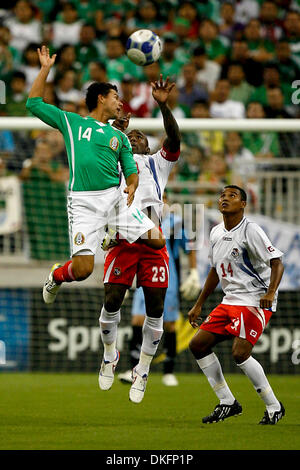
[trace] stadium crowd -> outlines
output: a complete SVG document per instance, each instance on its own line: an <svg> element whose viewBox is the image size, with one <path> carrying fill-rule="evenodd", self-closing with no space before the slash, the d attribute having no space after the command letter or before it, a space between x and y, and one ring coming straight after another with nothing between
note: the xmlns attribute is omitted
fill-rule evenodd
<svg viewBox="0 0 300 470"><path fill-rule="evenodd" d="M30 0L7 1L3 0L0 9L0 78L6 85L6 104L0 104L0 116L27 116L25 105L28 92L39 69L37 47L45 43L52 53L57 53L56 64L48 79L44 100L66 110L86 115L87 111L84 100L86 88L93 81L108 81L117 84L126 112L131 112L132 117L159 117L159 111L151 95L150 83L161 74L176 82L169 104L176 118L299 118L299 109L292 101L293 83L300 75L300 0L181 1L169 0L161 2L150 0L73 0ZM183 134L182 158L171 179L216 183L233 183L255 186L255 158L297 157L298 134L285 133L198 131ZM38 169L42 176L56 182L66 175L67 160L62 140L57 133L0 131L0 176L18 172L23 181L30 179L29 164ZM159 61L146 67L135 66L126 56L125 46L128 35L139 28L153 29L163 40L163 51ZM151 139L154 152L160 143L159 135ZM45 157L37 158L42 145L45 150Z"/></svg>

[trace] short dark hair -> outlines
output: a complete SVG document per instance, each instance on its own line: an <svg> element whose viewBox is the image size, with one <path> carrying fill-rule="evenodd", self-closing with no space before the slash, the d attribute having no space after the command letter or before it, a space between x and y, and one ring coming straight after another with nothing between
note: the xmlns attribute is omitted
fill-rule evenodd
<svg viewBox="0 0 300 470"><path fill-rule="evenodd" d="M12 81L14 79L20 79L24 81L26 81L26 76L24 72L17 70L15 71L14 71L11 77Z"/></svg>
<svg viewBox="0 0 300 470"><path fill-rule="evenodd" d="M86 105L89 111L90 111L94 110L97 106L98 99L98 95L107 96L110 91L110 90L114 90L118 92L117 86L110 83L104 82L94 82L88 87L85 100Z"/></svg>
<svg viewBox="0 0 300 470"><path fill-rule="evenodd" d="M236 185L228 185L223 188L225 189L230 188L239 190L241 196L241 200L247 202L247 194L244 189Z"/></svg>

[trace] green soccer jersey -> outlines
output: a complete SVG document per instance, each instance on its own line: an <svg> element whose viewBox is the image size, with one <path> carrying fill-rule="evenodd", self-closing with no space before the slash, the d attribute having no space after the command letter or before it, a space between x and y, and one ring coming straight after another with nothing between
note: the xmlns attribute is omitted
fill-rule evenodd
<svg viewBox="0 0 300 470"><path fill-rule="evenodd" d="M39 97L27 99L26 107L36 116L49 125L61 131L64 137L68 157L70 173L69 184L69 190L74 191L96 191L103 190L119 185L119 179L118 162L126 179L130 174L137 173L136 165L134 160L130 143L126 135L122 132L112 127L109 123L105 124L98 121L91 117L82 117L75 113L67 112L63 111L55 106L44 103L43 99Z"/></svg>

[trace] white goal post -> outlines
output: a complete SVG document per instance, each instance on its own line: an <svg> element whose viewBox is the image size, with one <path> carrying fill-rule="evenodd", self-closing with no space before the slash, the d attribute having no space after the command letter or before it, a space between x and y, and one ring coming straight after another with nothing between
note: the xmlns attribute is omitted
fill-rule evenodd
<svg viewBox="0 0 300 470"><path fill-rule="evenodd" d="M233 131L282 132L300 132L300 119L218 119L214 118L206 119L182 118L177 120L178 126L182 132L209 130L214 131ZM0 130L41 130L48 129L51 127L34 117L0 117ZM143 131L162 131L162 119L156 118L131 118L128 130L129 129L137 128Z"/></svg>

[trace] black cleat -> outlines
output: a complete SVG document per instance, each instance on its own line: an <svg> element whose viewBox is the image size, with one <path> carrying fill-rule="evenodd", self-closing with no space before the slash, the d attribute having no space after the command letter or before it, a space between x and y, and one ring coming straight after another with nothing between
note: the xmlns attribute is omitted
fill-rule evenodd
<svg viewBox="0 0 300 470"><path fill-rule="evenodd" d="M222 421L227 418L233 416L237 416L242 414L242 407L236 399L232 405L218 404L215 408L213 412L209 415L203 418L202 422L206 424L209 423L215 423L221 421Z"/></svg>
<svg viewBox="0 0 300 470"><path fill-rule="evenodd" d="M282 403L280 401L280 405L281 407L279 411L275 411L274 413L271 413L271 417L269 414L267 410L266 410L262 419L259 423L259 424L264 425L275 425L285 414L285 409Z"/></svg>

